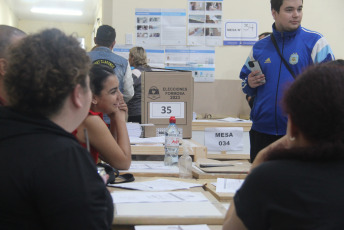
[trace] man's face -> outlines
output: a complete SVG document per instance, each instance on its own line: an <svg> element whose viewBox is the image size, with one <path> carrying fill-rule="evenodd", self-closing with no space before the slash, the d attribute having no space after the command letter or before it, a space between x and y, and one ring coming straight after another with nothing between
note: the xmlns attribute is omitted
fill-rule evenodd
<svg viewBox="0 0 344 230"><path fill-rule="evenodd" d="M277 31L283 32L296 30L300 25L302 20L303 13L302 8L303 10L303 5L302 0L284 0L282 5L281 5L279 13L273 9L272 14L274 18Z"/></svg>

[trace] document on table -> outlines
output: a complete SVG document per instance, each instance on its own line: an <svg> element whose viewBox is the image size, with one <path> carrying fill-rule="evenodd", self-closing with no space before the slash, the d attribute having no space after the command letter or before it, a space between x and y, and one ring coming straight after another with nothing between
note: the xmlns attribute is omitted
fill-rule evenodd
<svg viewBox="0 0 344 230"><path fill-rule="evenodd" d="M124 192L116 191L111 193L113 201L113 203L117 204L124 203L152 203L173 202L210 202L201 192L137 192L139 191Z"/></svg>
<svg viewBox="0 0 344 230"><path fill-rule="evenodd" d="M189 183L181 181L162 179L156 179L158 180L140 182L136 182L120 184L107 184L109 185L107 186L124 188L137 190L152 191L160 191L173 190L188 189L192 187L200 187L203 185L201 184Z"/></svg>
<svg viewBox="0 0 344 230"><path fill-rule="evenodd" d="M159 144L161 145L165 143L165 136L153 137L145 138L135 137L129 136L130 140L131 145L132 144L137 144L135 145L142 144Z"/></svg>
<svg viewBox="0 0 344 230"><path fill-rule="evenodd" d="M217 179L216 188L216 192L219 193L234 193L240 188L244 181L245 180L239 179L231 179L219 178Z"/></svg>
<svg viewBox="0 0 344 230"><path fill-rule="evenodd" d="M238 118L228 117L227 118L219 119L218 119L219 121L234 122L253 122L250 120L246 120Z"/></svg>
<svg viewBox="0 0 344 230"><path fill-rule="evenodd" d="M135 230L210 230L208 226L204 224L202 225L159 225L141 226L135 226Z"/></svg>
<svg viewBox="0 0 344 230"><path fill-rule="evenodd" d="M165 166L163 161L132 161L130 168L127 170L118 170L122 173L128 173L126 172L133 173L137 172L142 173L163 173L170 174L168 173L177 174L179 173L179 169L178 166Z"/></svg>

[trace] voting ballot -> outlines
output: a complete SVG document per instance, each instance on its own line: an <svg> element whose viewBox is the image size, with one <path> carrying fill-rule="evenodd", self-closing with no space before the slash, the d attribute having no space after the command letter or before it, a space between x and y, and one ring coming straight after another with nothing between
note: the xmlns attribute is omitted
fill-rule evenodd
<svg viewBox="0 0 344 230"><path fill-rule="evenodd" d="M157 71L143 72L141 76L142 90L142 102L141 106L142 122L144 124L155 124L151 126L144 126L144 137L148 137L163 136L169 123L169 119L172 115L176 117L176 124L180 133L181 133L183 138L191 138L192 136L193 99L193 94L194 80L190 71L165 71L159 70Z"/></svg>

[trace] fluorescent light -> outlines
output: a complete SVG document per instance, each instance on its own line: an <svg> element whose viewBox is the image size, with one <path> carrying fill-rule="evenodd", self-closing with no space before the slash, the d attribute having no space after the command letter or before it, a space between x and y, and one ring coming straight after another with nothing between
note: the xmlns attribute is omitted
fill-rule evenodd
<svg viewBox="0 0 344 230"><path fill-rule="evenodd" d="M31 12L35 13L46 14L62 15L66 15L81 16L83 14L82 11L78 10L63 9L55 8L47 8L37 7L33 7L32 9L31 7Z"/></svg>

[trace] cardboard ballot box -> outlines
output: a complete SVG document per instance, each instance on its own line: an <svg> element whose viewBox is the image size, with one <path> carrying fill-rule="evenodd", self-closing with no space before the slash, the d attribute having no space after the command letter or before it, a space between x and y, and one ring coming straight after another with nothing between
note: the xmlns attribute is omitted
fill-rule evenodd
<svg viewBox="0 0 344 230"><path fill-rule="evenodd" d="M142 124L154 124L154 126L144 126L144 137L152 137L164 135L166 129L169 124L169 120L170 116L176 116L176 124L181 133L183 138L191 138L192 136L193 99L194 87L194 82L191 71L167 71L159 70L157 71L143 72L141 80L142 84L142 104L141 106Z"/></svg>

